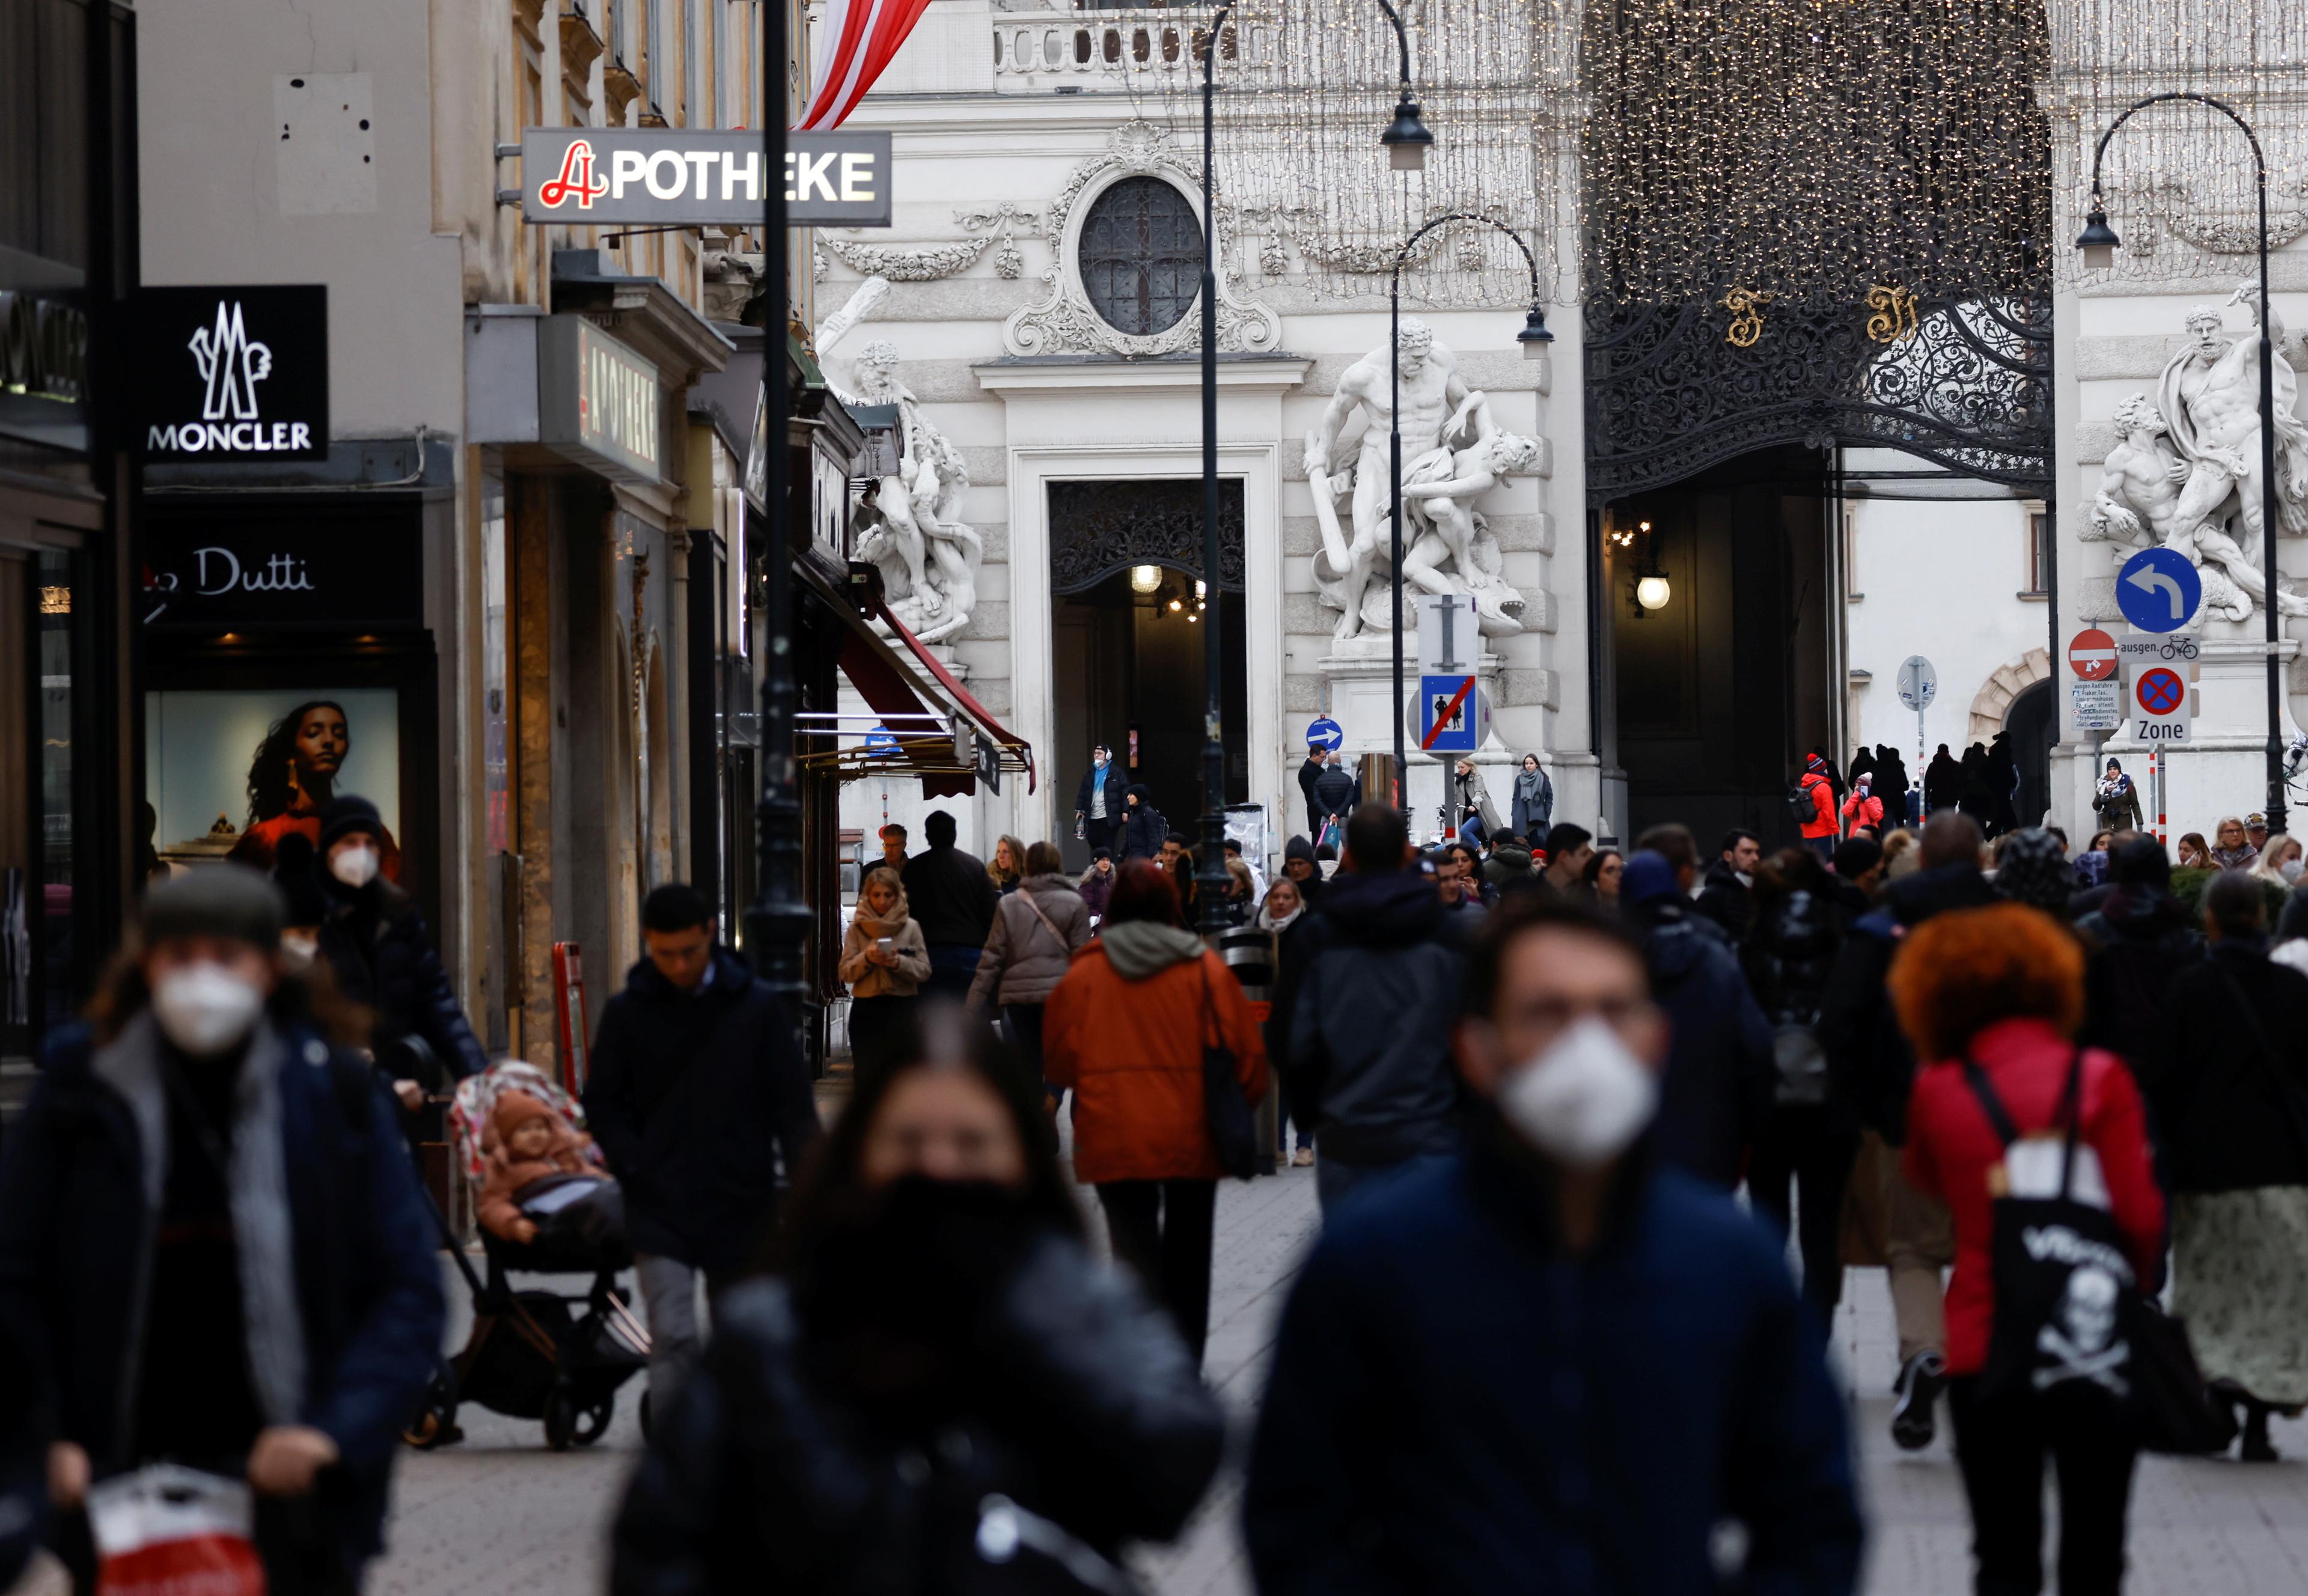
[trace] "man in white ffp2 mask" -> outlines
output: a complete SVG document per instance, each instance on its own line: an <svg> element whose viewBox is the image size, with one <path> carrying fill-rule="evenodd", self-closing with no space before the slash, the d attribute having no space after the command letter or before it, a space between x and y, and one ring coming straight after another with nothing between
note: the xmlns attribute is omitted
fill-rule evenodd
<svg viewBox="0 0 2308 1596"><path fill-rule="evenodd" d="M1857 1583L1861 1539L1843 1412L1777 1239L1720 1192L1651 1156L1643 1145L1669 1043L1667 1016L1651 1001L1643 955L1621 929L1572 904L1522 894L1495 913L1469 952L1456 1062L1473 1097L1462 1153L1367 1183L1332 1206L1285 1310L1244 1490L1245 1538L1258 1588L1277 1593L1582 1588L1606 1596L1714 1590L1722 1583L1720 1523L1735 1517L1747 1531L1740 1587L1848 1596Z"/></svg>

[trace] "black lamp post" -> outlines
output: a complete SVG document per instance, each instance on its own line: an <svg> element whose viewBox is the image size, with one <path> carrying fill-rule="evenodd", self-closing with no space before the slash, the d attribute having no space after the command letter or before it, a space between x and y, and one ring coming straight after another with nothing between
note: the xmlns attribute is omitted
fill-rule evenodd
<svg viewBox="0 0 2308 1596"><path fill-rule="evenodd" d="M2252 129L2235 109L2217 98L2196 92L2173 91L2148 96L2124 109L2100 136L2094 156L2091 207L2077 245L2088 269L2110 269L2122 242L2108 224L2102 199L2101 169L2106 150L2117 131L2136 113L2162 102L2184 101L2205 105L2225 115L2245 134L2253 153L2258 192L2259 344L2259 404L2261 430L2262 571L2267 591L2263 604L2266 643L2267 777L2269 794L2265 811L2270 834L2286 832L2285 742L2282 734L2282 670L2278 650L2281 634L2278 613L2278 498L2275 475L2275 431L2268 255L2267 170L2264 154Z"/></svg>
<svg viewBox="0 0 2308 1596"><path fill-rule="evenodd" d="M788 318L787 202L784 178L787 132L785 0L770 0L761 6L765 166L763 306L764 493L767 529L763 602L767 621L760 726L761 793L757 806L757 897L744 913L747 949L761 977L791 1006L805 991L803 948L813 917L801 890L802 815L796 783L795 707L788 459L788 407L786 359Z"/></svg>
<svg viewBox="0 0 2308 1596"><path fill-rule="evenodd" d="M1204 253L1201 281L1204 613L1206 695L1205 807L1201 828L1201 860L1196 878L1203 933L1222 930L1221 903L1230 881L1224 862L1224 760L1222 708L1218 452L1216 229L1214 202L1214 71L1224 23L1236 0L1225 0L1212 13L1203 42L1202 125L1202 210ZM1393 120L1380 136L1395 170L1420 170L1434 141L1412 98L1407 34L1394 4L1378 0L1398 35L1399 70L1399 99ZM1400 686L1398 648L1397 690L1399 744ZM1400 600L1399 580L1396 602L1399 631Z"/></svg>
<svg viewBox="0 0 2308 1596"><path fill-rule="evenodd" d="M1554 337L1545 324L1538 271L1533 252L1514 230L1494 218L1475 213L1447 213L1425 223L1406 239L1395 257L1391 281L1389 357L1391 387L1390 424L1391 574L1392 616L1392 690L1396 802L1408 817L1407 720L1404 648L1403 510L1400 493L1402 466L1399 419L1399 279L1411 252L1425 235L1442 226L1462 222L1489 226L1504 234L1524 255L1530 274L1531 301L1524 326L1515 338L1527 359L1543 359Z"/></svg>

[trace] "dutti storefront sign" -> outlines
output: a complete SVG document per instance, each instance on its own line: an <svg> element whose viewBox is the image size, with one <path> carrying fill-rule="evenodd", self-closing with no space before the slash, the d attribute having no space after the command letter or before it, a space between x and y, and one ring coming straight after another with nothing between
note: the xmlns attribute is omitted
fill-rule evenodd
<svg viewBox="0 0 2308 1596"><path fill-rule="evenodd" d="M323 459L329 454L327 289L321 285L264 285L214 287L151 287L140 290L132 301L131 330L138 379L133 390L135 442L147 463L226 459L288 461Z"/></svg>
<svg viewBox="0 0 2308 1596"><path fill-rule="evenodd" d="M656 365L580 315L546 317L538 333L538 442L615 479L651 484L661 479L664 445L663 392Z"/></svg>
<svg viewBox="0 0 2308 1596"><path fill-rule="evenodd" d="M523 216L528 222L617 226L754 226L762 220L767 159L759 132L669 129L530 128L522 137ZM889 227L891 219L891 136L886 132L788 133L784 173L789 226Z"/></svg>
<svg viewBox="0 0 2308 1596"><path fill-rule="evenodd" d="M147 628L201 631L413 631L425 625L420 529L417 513L405 504L345 503L340 497L323 508L304 504L149 501L142 614Z"/></svg>

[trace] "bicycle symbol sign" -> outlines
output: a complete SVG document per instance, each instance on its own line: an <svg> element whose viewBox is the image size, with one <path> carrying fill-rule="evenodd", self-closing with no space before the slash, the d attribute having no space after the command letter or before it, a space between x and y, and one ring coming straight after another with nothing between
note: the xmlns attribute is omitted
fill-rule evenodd
<svg viewBox="0 0 2308 1596"><path fill-rule="evenodd" d="M2150 715L2162 716L2173 714L2181 707L2185 696L2185 684L2177 674L2168 669L2156 668L2142 673L2136 684L2135 696L2141 708Z"/></svg>

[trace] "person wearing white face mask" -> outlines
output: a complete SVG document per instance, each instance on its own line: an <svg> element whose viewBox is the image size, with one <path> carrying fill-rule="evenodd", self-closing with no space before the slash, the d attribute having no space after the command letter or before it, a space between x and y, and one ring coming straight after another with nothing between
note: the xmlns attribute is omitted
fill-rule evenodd
<svg viewBox="0 0 2308 1596"><path fill-rule="evenodd" d="M90 1485L162 1461L246 1480L257 1494L252 1536L274 1592L356 1591L361 1565L377 1551L399 1429L434 1372L444 1314L433 1231L386 1104L366 1064L321 1034L309 995L282 967L280 895L257 872L220 863L153 887L130 956L116 963L91 1009L92 1023L51 1034L33 1095L0 1163L0 1317L20 1341L47 1409L49 1544L86 1589L95 1583L85 1506Z"/></svg>
<svg viewBox="0 0 2308 1596"><path fill-rule="evenodd" d="M371 1009L376 1017L370 1045L382 1065L389 1065L404 1108L416 1111L425 1094L487 1068L487 1056L460 1006L414 899L382 874L383 827L375 806L366 798L340 794L323 810L316 874L328 900L328 914L321 927L319 948L343 996Z"/></svg>
<svg viewBox="0 0 2308 1596"><path fill-rule="evenodd" d="M1371 1184L1332 1210L1287 1305L1244 1489L1244 1525L1257 1588L1271 1596L1306 1592L1577 1589L1615 1595L1717 1589L1716 1531L1726 1517L1744 1522L1748 1585L1840 1596L1856 1584L1861 1540L1841 1401L1828 1378L1820 1332L1801 1309L1776 1240L1729 1199L1653 1159L1646 1137L1668 1047L1667 1018L1650 1000L1642 954L1624 932L1580 906L1525 895L1498 911L1470 953L1455 1054L1472 1106L1463 1154Z"/></svg>

